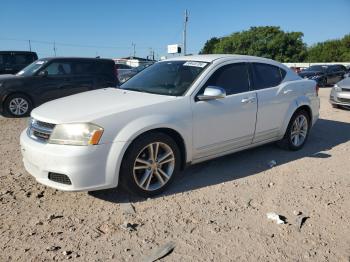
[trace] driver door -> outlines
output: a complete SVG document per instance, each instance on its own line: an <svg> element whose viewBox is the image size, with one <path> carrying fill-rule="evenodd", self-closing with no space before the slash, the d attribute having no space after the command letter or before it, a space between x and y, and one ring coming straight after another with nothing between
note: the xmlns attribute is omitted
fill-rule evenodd
<svg viewBox="0 0 350 262"><path fill-rule="evenodd" d="M257 110L257 101L256 92L251 90L250 86L248 66L246 63L235 63L222 66L215 71L197 94L195 99L192 103L193 121L193 136L194 160L226 153L237 148L243 147L251 144L254 136ZM200 101L197 95L203 95L204 89L209 86L215 86L223 88L227 92L224 98L206 101Z"/></svg>

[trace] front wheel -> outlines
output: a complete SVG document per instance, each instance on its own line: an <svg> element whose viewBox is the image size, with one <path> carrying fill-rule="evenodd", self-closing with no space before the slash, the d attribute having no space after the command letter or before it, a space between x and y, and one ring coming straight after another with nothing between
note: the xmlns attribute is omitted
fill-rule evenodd
<svg viewBox="0 0 350 262"><path fill-rule="evenodd" d="M301 149L304 145L307 139L309 134L310 124L310 118L308 114L305 110L299 110L292 116L284 137L279 143L279 145L290 150L295 151Z"/></svg>
<svg viewBox="0 0 350 262"><path fill-rule="evenodd" d="M143 197L149 197L163 192L169 185L174 178L180 171L181 161L180 152L179 148L173 139L167 135L162 133L149 133L137 138L130 146L126 152L121 166L120 179L121 183L126 190Z"/></svg>
<svg viewBox="0 0 350 262"><path fill-rule="evenodd" d="M29 114L32 109L32 103L30 99L26 96L21 94L15 94L11 95L5 100L4 105L4 110L5 108L7 114L13 117L23 117L29 115Z"/></svg>

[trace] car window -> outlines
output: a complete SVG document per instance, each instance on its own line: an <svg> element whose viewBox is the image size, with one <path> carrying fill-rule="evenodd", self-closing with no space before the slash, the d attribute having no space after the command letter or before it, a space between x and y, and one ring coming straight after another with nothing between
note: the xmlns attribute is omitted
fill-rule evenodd
<svg viewBox="0 0 350 262"><path fill-rule="evenodd" d="M78 75L85 74L90 74L94 73L95 69L94 63L92 62L73 62L72 65L72 73L75 74L80 74Z"/></svg>
<svg viewBox="0 0 350 262"><path fill-rule="evenodd" d="M258 90L261 89L273 87L278 86L282 81L286 74L286 71L276 66L260 63L253 63L253 72L254 88Z"/></svg>
<svg viewBox="0 0 350 262"><path fill-rule="evenodd" d="M12 60L12 56L9 54L0 54L0 64L5 65L9 65L13 63Z"/></svg>
<svg viewBox="0 0 350 262"><path fill-rule="evenodd" d="M71 74L71 64L66 62L54 62L50 64L44 69L48 72L48 75L64 75Z"/></svg>
<svg viewBox="0 0 350 262"><path fill-rule="evenodd" d="M225 89L226 95L230 95L249 91L249 81L247 65L246 63L234 63L236 64L231 64L223 66L216 70L213 74L208 80L202 89L199 94L203 93L205 88L209 86L216 86Z"/></svg>
<svg viewBox="0 0 350 262"><path fill-rule="evenodd" d="M32 63L34 60L32 55L30 54L15 54L14 57L14 63L16 64L23 65Z"/></svg>

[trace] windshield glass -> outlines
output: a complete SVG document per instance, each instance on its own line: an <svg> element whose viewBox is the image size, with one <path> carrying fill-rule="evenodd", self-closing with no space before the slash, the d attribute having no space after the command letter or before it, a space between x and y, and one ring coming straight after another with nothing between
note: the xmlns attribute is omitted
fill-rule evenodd
<svg viewBox="0 0 350 262"><path fill-rule="evenodd" d="M38 70L44 66L47 62L46 60L37 60L26 67L16 74L16 75L21 76L33 76Z"/></svg>
<svg viewBox="0 0 350 262"><path fill-rule="evenodd" d="M328 66L315 65L314 66L310 66L310 67L305 69L304 71L326 71L327 67Z"/></svg>
<svg viewBox="0 0 350 262"><path fill-rule="evenodd" d="M165 61L156 63L146 68L126 82L119 88L123 89L164 95L177 96L182 96L188 89L208 64L207 62L184 61Z"/></svg>

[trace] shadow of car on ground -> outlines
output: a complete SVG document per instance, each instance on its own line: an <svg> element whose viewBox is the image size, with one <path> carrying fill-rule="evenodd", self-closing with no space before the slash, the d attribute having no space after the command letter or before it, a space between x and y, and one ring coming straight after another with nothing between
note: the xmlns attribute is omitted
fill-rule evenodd
<svg viewBox="0 0 350 262"><path fill-rule="evenodd" d="M289 151L281 149L274 144L270 144L232 154L194 165L189 167L177 177L173 181L169 188L164 193L154 197L155 198L198 189L249 176L262 172L270 168L268 164L270 160L275 160L279 166L305 157L320 158L326 158L333 157L326 152L336 146L337 146L350 140L350 123L335 121L333 120L319 119L311 131L309 138L303 149L296 151ZM132 202L144 201L146 199L133 196L118 187L117 189L112 189L88 192L90 195L103 200L115 203Z"/></svg>

